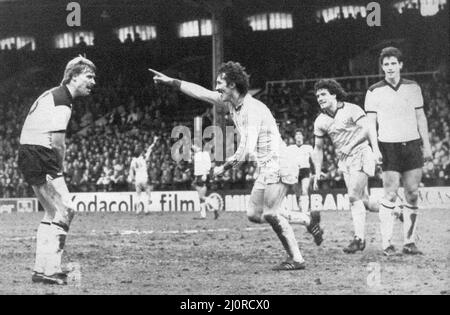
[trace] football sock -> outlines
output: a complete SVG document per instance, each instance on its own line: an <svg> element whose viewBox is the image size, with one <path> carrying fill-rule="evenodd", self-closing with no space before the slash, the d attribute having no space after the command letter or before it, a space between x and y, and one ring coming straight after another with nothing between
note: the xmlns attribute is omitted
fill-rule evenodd
<svg viewBox="0 0 450 315"><path fill-rule="evenodd" d="M144 206L143 208L145 213L149 212L150 208L150 196L146 193L145 192L142 196L142 201Z"/></svg>
<svg viewBox="0 0 450 315"><path fill-rule="evenodd" d="M310 216L307 214L303 212L299 211L292 211L285 209L281 211L280 212L280 216L281 215L289 221L289 223L294 224L298 224L308 226L310 223Z"/></svg>
<svg viewBox="0 0 450 315"><path fill-rule="evenodd" d="M394 203L383 199L380 201L379 214L381 233L382 241L382 246L384 250L391 245L391 241L393 233L394 221L394 217L392 214L392 212L395 207Z"/></svg>
<svg viewBox="0 0 450 315"><path fill-rule="evenodd" d="M418 214L418 207L413 206L409 204L404 204L403 211L403 228L404 244L407 245L405 244L415 243L416 237L417 218Z"/></svg>
<svg viewBox="0 0 450 315"><path fill-rule="evenodd" d="M206 218L206 206L205 202L201 202L200 205L200 217L202 218Z"/></svg>
<svg viewBox="0 0 450 315"><path fill-rule="evenodd" d="M351 210L355 236L362 240L366 239L365 238L365 228L366 214L366 210L363 201L359 200L358 200L351 205Z"/></svg>
<svg viewBox="0 0 450 315"><path fill-rule="evenodd" d="M265 218L267 222L271 225L274 231L277 235L290 258L294 261L299 262L305 262L302 256L296 240L292 226L289 223L287 219L280 215L266 215Z"/></svg>
<svg viewBox="0 0 450 315"><path fill-rule="evenodd" d="M65 244L68 230L68 226L58 223L53 222L50 228L50 237L48 246L49 250L45 272L46 275L50 275L62 272L61 265L62 255L64 251Z"/></svg>
<svg viewBox="0 0 450 315"><path fill-rule="evenodd" d="M142 195L141 193L137 193L137 196L136 201L137 201L135 205L135 209L136 213L139 213L141 211ZM142 204L142 207L145 207L145 204Z"/></svg>
<svg viewBox="0 0 450 315"><path fill-rule="evenodd" d="M34 271L38 273L44 273L47 260L48 250L48 246L51 223L47 221L43 220L39 225L37 230L36 239L36 255L35 260Z"/></svg>

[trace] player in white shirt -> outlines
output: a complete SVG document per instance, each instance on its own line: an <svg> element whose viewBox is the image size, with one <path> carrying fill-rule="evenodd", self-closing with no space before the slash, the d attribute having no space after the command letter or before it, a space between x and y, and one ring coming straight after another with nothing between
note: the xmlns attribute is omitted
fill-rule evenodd
<svg viewBox="0 0 450 315"><path fill-rule="evenodd" d="M209 180L210 180L209 176L211 169L212 165L210 156L208 152L202 151L200 147L193 145L192 147L194 167L194 180L192 184L193 188L198 192L200 203L200 218L205 220L207 211L209 208L206 195L208 191ZM216 220L218 217L218 212L216 209L214 212Z"/></svg>
<svg viewBox="0 0 450 315"><path fill-rule="evenodd" d="M34 102L29 111L21 131L18 159L19 170L32 188L45 211L44 217L38 227L36 241L36 259L31 282L39 283L63 285L67 284L67 275L62 272L61 260L69 228L74 215L74 207L66 184L63 175L63 164L65 153L65 134L71 115L73 98L89 95L95 83L95 75L96 67L90 60L78 56L67 63L61 85L45 92Z"/></svg>
<svg viewBox="0 0 450 315"><path fill-rule="evenodd" d="M294 161L297 166L299 170L298 182L293 186L296 197L300 208L302 203L299 199L303 197L308 197L309 190L311 179L310 180L311 171L311 167L310 160L312 159L313 147L308 144L304 144L304 137L300 128L295 131L295 144L288 147L289 155ZM303 211L307 213L308 209L301 209Z"/></svg>
<svg viewBox="0 0 450 315"><path fill-rule="evenodd" d="M148 175L147 164L151 155L152 151L158 140L158 136L155 136L152 143L145 152L142 147L137 148L137 152L138 156L132 158L130 165L129 180L135 187L137 195L137 201L135 205L135 211L139 213L141 210L146 213L151 209L149 209L151 202L151 187L148 181Z"/></svg>
<svg viewBox="0 0 450 315"><path fill-rule="evenodd" d="M378 144L373 148L382 161L384 197L380 200L379 214L381 229L383 253L387 256L395 255L396 251L391 242L393 232L396 203L398 199L398 190L402 181L404 187L405 197L403 204L403 234L404 238L403 253L411 255L422 254L416 245L416 232L418 212L419 188L422 177L422 168L425 160L432 161L432 152L429 138L427 118L424 112L424 103L420 86L414 81L406 80L401 77L401 72L403 65L401 51L394 47L387 47L381 51L379 62L385 74L385 78L368 89L364 105L369 117L370 128L374 134L378 136Z"/></svg>
<svg viewBox="0 0 450 315"><path fill-rule="evenodd" d="M307 227L308 231L312 234L317 245L321 244L323 231L320 227L320 213L314 212L309 216L297 211L288 211L282 208L282 203L285 197L289 186L297 182L298 168L287 160L286 146L282 140L275 120L267 106L254 98L248 93L249 83L249 77L245 70L239 63L227 62L221 66L218 72L215 91L208 90L196 84L171 78L159 72L149 69L155 74L154 79L155 83L163 83L177 87L182 92L190 96L218 106L227 108L241 137L238 149L223 165L214 168L214 176L220 175L227 170L248 159L249 154L256 152L256 159L260 172L252 190L247 215L248 219L255 223L269 223L281 242L288 255L287 259L272 269L277 270L298 270L305 269L305 262L301 254L290 222L297 221Z"/></svg>

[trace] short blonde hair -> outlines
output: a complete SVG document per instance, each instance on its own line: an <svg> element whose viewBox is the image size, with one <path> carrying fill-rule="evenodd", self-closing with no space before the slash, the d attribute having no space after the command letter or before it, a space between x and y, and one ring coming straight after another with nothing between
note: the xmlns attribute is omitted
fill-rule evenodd
<svg viewBox="0 0 450 315"><path fill-rule="evenodd" d="M80 56L74 58L67 63L64 73L64 76L62 81L61 84L67 84L71 82L72 77L78 75L86 70L91 70L89 71L95 72L96 71L96 67L93 62L84 57L80 55Z"/></svg>

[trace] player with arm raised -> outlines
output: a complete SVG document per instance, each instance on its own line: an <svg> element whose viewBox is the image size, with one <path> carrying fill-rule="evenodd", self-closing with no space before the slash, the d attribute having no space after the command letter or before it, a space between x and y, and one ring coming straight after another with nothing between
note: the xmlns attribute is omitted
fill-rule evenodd
<svg viewBox="0 0 450 315"><path fill-rule="evenodd" d="M45 92L34 102L22 127L18 157L18 166L26 181L30 184L45 212L44 216L37 230L36 251L36 259L31 281L41 283L62 285L67 284L67 275L62 272L61 261L68 231L74 215L74 207L63 176L63 164L65 153L65 135L72 111L72 100L76 97L89 95L95 83L95 75L96 67L90 60L78 56L67 63L61 85Z"/></svg>
<svg viewBox="0 0 450 315"><path fill-rule="evenodd" d="M137 197L137 201L135 205L136 209L134 210L139 213L139 204L142 204L142 211L146 213L149 212L149 208L151 203L151 187L148 181L148 175L147 164L150 158L152 152L159 138L155 136L152 143L145 152L142 146L143 145L139 145L136 151L136 156L132 160L130 164L130 173L129 171L130 182L134 184L136 189Z"/></svg>
<svg viewBox="0 0 450 315"><path fill-rule="evenodd" d="M365 104L365 109L368 114L371 133L378 136L378 144L375 150L382 160L384 196L380 201L379 214L381 229L383 254L387 256L395 255L396 251L391 242L393 232L394 218L393 212L401 179L403 184L405 199L403 205L403 228L404 240L403 253L413 255L422 253L415 244L415 239L417 223L419 188L422 176L422 168L425 160L432 160L432 153L429 138L427 121L423 107L423 99L420 86L415 82L401 78L401 70L403 66L401 51L394 47L386 47L380 54L379 62L385 74L385 78L369 88L366 95ZM423 154L420 146L423 145Z"/></svg>
<svg viewBox="0 0 450 315"><path fill-rule="evenodd" d="M180 91L192 97L221 106L227 106L236 127L241 137L238 149L224 164L214 169L214 174L219 175L246 159L250 153L256 152L256 158L260 172L252 190L247 216L250 221L257 223L268 222L276 233L288 255L288 259L275 267L274 270L297 270L305 268L305 263L298 246L293 229L289 222L287 212L282 209L282 202L287 192L288 186L297 182L298 169L287 164L285 152L286 146L282 140L275 120L267 106L254 98L248 93L249 83L249 78L243 67L239 63L229 62L219 68L216 84L216 91L212 91L195 84L171 78L151 69L155 75L153 81L178 87ZM319 224L321 214L315 213L310 217L297 211L301 216L302 222L313 235L317 244L322 243L322 231Z"/></svg>
<svg viewBox="0 0 450 315"><path fill-rule="evenodd" d="M323 161L323 138L327 135L331 138L339 161L339 168L343 173L349 196L354 229L354 238L344 250L345 253L354 253L365 249L365 223L366 209L363 201L365 197L369 176L374 176L376 160L368 143L370 139L366 114L359 106L344 101L346 93L337 81L329 79L319 80L315 85L315 93L322 112L316 119L314 125L315 144L313 153L315 169L314 184L314 190L318 190L318 182L321 172Z"/></svg>

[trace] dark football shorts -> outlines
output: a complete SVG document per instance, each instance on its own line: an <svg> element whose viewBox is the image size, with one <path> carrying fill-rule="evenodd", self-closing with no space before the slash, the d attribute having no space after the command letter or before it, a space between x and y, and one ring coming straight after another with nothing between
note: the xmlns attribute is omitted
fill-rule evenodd
<svg viewBox="0 0 450 315"><path fill-rule="evenodd" d="M391 143L379 142L379 147L383 157L383 163L382 167L383 171L395 171L401 173L415 169L422 168L424 164L423 156L421 148L421 140L412 140L414 141L395 143Z"/></svg>
<svg viewBox="0 0 450 315"><path fill-rule="evenodd" d="M18 166L20 171L23 175L25 180L28 184L36 186L41 185L52 179L63 176L62 172L58 163L57 154L51 149L37 145L20 145L18 156Z"/></svg>
<svg viewBox="0 0 450 315"><path fill-rule="evenodd" d="M299 172L298 181L300 182L305 178L309 178L311 174L311 172L310 168L300 168Z"/></svg>

